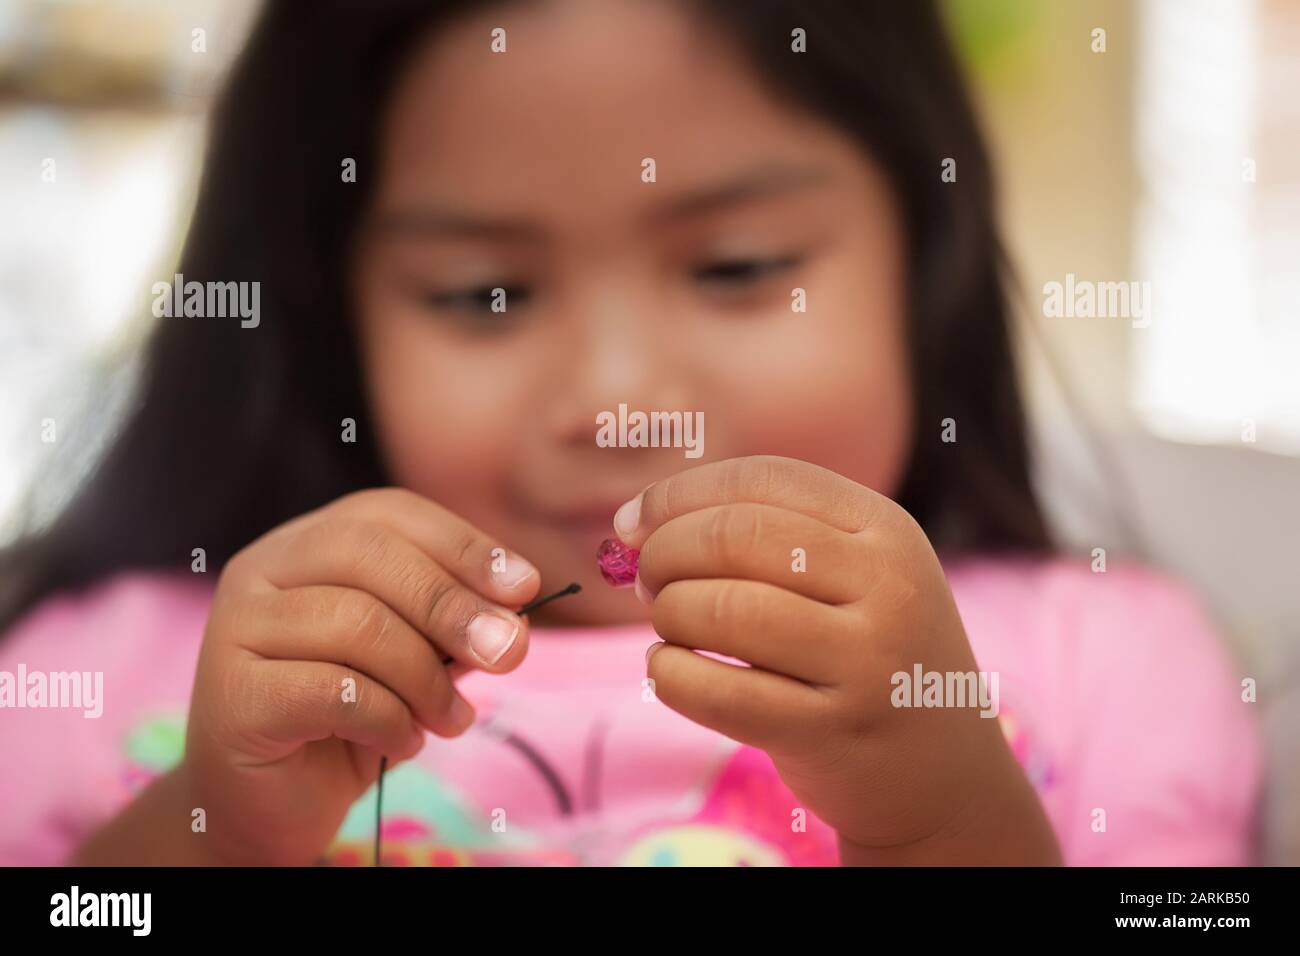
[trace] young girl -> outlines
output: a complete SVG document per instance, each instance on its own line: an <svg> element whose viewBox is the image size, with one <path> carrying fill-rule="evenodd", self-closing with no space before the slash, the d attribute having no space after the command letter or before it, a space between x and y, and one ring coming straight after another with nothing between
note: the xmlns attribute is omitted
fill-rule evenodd
<svg viewBox="0 0 1300 956"><path fill-rule="evenodd" d="M270 2L217 105L197 208L179 268L187 282L260 282L260 318L180 315L157 320L139 404L96 472L53 527L5 556L0 672L26 673L24 705L0 709L0 860L7 863L371 864L381 757L385 864L1230 864L1246 862L1261 758L1237 674L1195 601L1175 583L1132 564L1104 570L1054 554L1031 485L987 158L935 12L918 3L595 0L508 2ZM605 447L596 423L621 409L703 416L698 448ZM31 680L103 673L102 714L34 705ZM598 574L594 553L614 533L641 554L635 588L611 589ZM524 616L517 609L573 580L583 589Z"/></svg>

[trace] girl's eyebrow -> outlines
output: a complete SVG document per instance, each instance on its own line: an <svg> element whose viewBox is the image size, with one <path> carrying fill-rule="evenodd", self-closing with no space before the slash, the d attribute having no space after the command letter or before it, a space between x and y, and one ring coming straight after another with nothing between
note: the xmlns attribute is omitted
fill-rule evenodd
<svg viewBox="0 0 1300 956"><path fill-rule="evenodd" d="M716 184L695 190L670 200L647 217L648 223L657 224L704 215L752 201L824 185L834 179L828 168L772 163L758 166Z"/></svg>
<svg viewBox="0 0 1300 956"><path fill-rule="evenodd" d="M380 233L412 234L427 237L442 237L456 239L473 239L486 241L539 242L545 237L545 230L538 224L532 221L487 218L447 208L425 206L384 212L376 217L371 228Z"/></svg>
<svg viewBox="0 0 1300 956"><path fill-rule="evenodd" d="M769 164L753 168L741 174L670 199L646 216L647 224L656 225L701 216L748 202L824 185L833 178L827 168ZM484 217L444 207L424 206L382 212L373 222L373 228L382 233L416 234L421 236L505 242L541 242L547 231L536 221Z"/></svg>

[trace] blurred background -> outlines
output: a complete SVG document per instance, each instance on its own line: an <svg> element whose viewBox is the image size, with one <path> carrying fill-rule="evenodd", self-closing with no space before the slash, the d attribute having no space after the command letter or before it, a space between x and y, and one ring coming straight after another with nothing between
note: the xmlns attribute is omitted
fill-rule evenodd
<svg viewBox="0 0 1300 956"><path fill-rule="evenodd" d="M1272 767L1260 849L1263 862L1300 864L1300 331L1300 41L1298 0L945 0L943 6L972 79L999 171L1006 229L1023 295L1019 335L1040 455L1039 482L1061 537L1074 549L1136 555L1198 586L1247 674L1258 681L1260 710L1269 731ZM151 327L151 282L171 276L187 222L203 151L205 112L258 7L256 0L0 0L0 462L0 543L53 515L96 456L130 396L139 346ZM1125 318L1046 317L1044 284L1085 281L1150 283L1152 313L1144 328ZM39 440L44 420L57 422L58 442ZM58 453L57 481L38 481Z"/></svg>

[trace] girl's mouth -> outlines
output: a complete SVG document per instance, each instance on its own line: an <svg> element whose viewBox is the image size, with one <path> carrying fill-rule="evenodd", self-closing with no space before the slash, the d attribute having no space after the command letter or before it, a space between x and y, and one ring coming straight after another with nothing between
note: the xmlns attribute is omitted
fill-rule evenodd
<svg viewBox="0 0 1300 956"><path fill-rule="evenodd" d="M594 548L602 538L607 537L613 533L613 516L617 506L606 511L588 512L561 516L551 519L548 523L567 533L585 536L592 539Z"/></svg>
<svg viewBox="0 0 1300 956"><path fill-rule="evenodd" d="M570 532L597 534L597 538L593 543L594 548L602 538L611 536L613 532L613 517L618 508L627 500L638 492L634 491L627 496L614 499L603 496L598 503L569 508L538 508L533 511L532 517L546 525Z"/></svg>
<svg viewBox="0 0 1300 956"><path fill-rule="evenodd" d="M557 540L565 542L566 550L571 543L575 552L592 555L603 540L614 536L613 519L618 503L607 508L587 509L579 511L546 513L538 516L538 520L547 533L555 536Z"/></svg>

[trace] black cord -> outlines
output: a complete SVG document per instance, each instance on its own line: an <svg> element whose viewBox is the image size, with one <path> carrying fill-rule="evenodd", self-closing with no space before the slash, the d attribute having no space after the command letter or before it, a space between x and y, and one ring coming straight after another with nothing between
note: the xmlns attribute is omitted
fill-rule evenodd
<svg viewBox="0 0 1300 956"><path fill-rule="evenodd" d="M520 615L524 615L555 599L571 594L575 594L581 591L581 585L576 582L572 582L566 587L549 595L536 599L520 608L516 613Z"/></svg>
<svg viewBox="0 0 1300 956"><path fill-rule="evenodd" d="M381 866L381 814L384 777L387 763L387 756L382 754L378 773L374 845L374 866Z"/></svg>
<svg viewBox="0 0 1300 956"><path fill-rule="evenodd" d="M384 754L381 758L377 782L374 851L374 866L381 866L382 834L382 809L383 783L388 759ZM531 747L513 735L504 738L523 753L539 770L554 790L557 781L553 771ZM557 598L581 592L581 584L574 582L561 590L535 600L523 606L516 613L522 616ZM557 792L560 796L562 813L571 813L571 804L561 786ZM441 661L445 665L452 663L455 659L449 655Z"/></svg>

